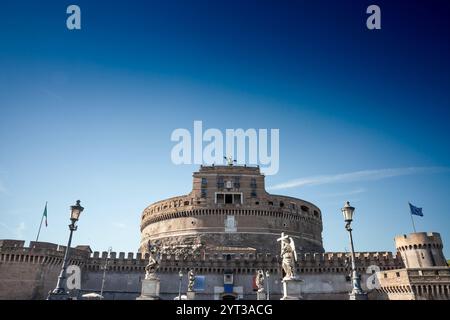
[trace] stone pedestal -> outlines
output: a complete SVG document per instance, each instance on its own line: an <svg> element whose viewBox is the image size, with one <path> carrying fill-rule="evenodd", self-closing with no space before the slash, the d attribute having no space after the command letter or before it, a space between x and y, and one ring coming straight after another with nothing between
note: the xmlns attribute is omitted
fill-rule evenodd
<svg viewBox="0 0 450 320"><path fill-rule="evenodd" d="M187 291L186 296L187 300L195 300L195 292L193 291Z"/></svg>
<svg viewBox="0 0 450 320"><path fill-rule="evenodd" d="M279 300L300 300L302 299L301 292L301 285L304 281L297 278L293 278L289 279L284 279L282 280L283 288L283 297Z"/></svg>
<svg viewBox="0 0 450 320"><path fill-rule="evenodd" d="M257 295L257 300L266 300L266 293L263 291L259 292L258 290Z"/></svg>
<svg viewBox="0 0 450 320"><path fill-rule="evenodd" d="M363 293L352 292L350 293L349 294L349 300L368 300L368 298L367 293L361 292Z"/></svg>
<svg viewBox="0 0 450 320"><path fill-rule="evenodd" d="M159 295L160 291L160 279L158 278L155 278L151 279L146 279L142 280L142 285L141 294L142 295L135 299L137 300L158 300L160 299Z"/></svg>

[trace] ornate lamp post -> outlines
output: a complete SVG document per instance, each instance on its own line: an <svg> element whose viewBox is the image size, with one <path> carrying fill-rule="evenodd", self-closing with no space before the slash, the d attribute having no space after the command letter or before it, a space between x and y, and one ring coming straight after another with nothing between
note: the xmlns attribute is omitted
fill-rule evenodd
<svg viewBox="0 0 450 320"><path fill-rule="evenodd" d="M362 290L360 280L360 275L356 272L355 258L354 247L353 243L351 223L353 219L353 216L355 208L351 206L348 200L341 210L343 214L346 223L345 228L349 232L349 236L351 248L351 255L352 277L352 292L348 295L350 295L350 300L367 300L367 294Z"/></svg>
<svg viewBox="0 0 450 320"><path fill-rule="evenodd" d="M49 300L66 300L70 299L70 297L66 290L66 272L67 266L69 259L70 247L71 245L73 232L77 230L76 222L78 221L81 213L84 209L80 204L80 200L76 200L76 205L71 206L71 215L70 217L71 223L69 226L70 234L67 247L66 248L65 254L61 271L58 280L56 287L53 291L50 292L47 298Z"/></svg>
<svg viewBox="0 0 450 320"><path fill-rule="evenodd" d="M178 300L181 300L181 287L183 274L181 270L179 272L179 289Z"/></svg>
<svg viewBox="0 0 450 320"><path fill-rule="evenodd" d="M269 281L270 277L270 273L268 269L265 274L266 278L267 286L267 300L270 300L270 285Z"/></svg>

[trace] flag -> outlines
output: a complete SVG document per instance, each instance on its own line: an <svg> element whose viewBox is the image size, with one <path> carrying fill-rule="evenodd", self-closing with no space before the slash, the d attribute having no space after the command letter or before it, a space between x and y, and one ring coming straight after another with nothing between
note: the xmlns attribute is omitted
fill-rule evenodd
<svg viewBox="0 0 450 320"><path fill-rule="evenodd" d="M424 216L423 215L422 208L415 207L415 206L410 203L409 204L410 210L412 215Z"/></svg>
<svg viewBox="0 0 450 320"><path fill-rule="evenodd" d="M43 217L45 217L45 224L46 228L48 226L47 217L47 204L46 202L45 208L43 213Z"/></svg>

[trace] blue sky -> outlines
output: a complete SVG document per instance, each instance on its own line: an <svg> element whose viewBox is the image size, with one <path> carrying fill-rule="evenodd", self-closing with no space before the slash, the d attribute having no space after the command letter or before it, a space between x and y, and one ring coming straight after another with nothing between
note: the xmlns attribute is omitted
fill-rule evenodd
<svg viewBox="0 0 450 320"><path fill-rule="evenodd" d="M74 238L74 244L90 244L94 250L136 251L138 247L140 214L147 205L157 200L189 192L194 165L175 166L170 159L172 131L177 128L192 129L194 120L202 120L205 128L280 128L280 169L277 175L267 177L266 182L271 191L304 199L319 205L323 214L325 250L342 251L349 248L340 209L347 199L356 207L354 227L356 249L363 251L393 251L393 236L412 231L407 201L423 207L425 216L416 220L417 230L440 232L444 240L446 257L450 257L450 198L449 107L450 78L449 5L444 1L376 1L382 11L382 30L370 31L365 27L367 1L219 1L95 1L74 1L82 10L82 30L66 30L66 1L2 1L0 13L0 238L35 239L44 203L48 201L49 226L42 231L40 240L64 244L67 239L68 207L80 198L85 209Z"/></svg>

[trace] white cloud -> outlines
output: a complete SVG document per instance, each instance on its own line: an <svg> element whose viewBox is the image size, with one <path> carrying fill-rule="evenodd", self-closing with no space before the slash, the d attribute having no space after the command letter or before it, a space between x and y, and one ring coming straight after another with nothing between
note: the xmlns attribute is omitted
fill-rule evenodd
<svg viewBox="0 0 450 320"><path fill-rule="evenodd" d="M433 173L446 172L450 171L450 168L446 167L410 167L406 168L393 168L373 170L366 170L330 175L322 175L297 179L278 184L268 188L272 190L286 189L291 188L307 186L349 182L362 181L377 180L400 176L412 175L417 174Z"/></svg>
<svg viewBox="0 0 450 320"><path fill-rule="evenodd" d="M358 188L353 190L347 191L333 193L323 194L320 194L325 197L338 197L352 195L363 193L367 191L365 188Z"/></svg>

